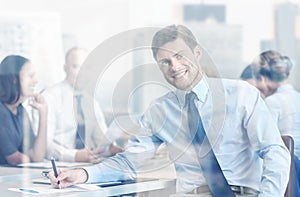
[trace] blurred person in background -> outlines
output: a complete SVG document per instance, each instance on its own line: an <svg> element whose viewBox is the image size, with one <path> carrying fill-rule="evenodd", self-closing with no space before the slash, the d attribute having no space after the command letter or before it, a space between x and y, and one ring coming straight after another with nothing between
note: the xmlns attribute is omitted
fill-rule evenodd
<svg viewBox="0 0 300 197"><path fill-rule="evenodd" d="M273 117L277 122L281 135L289 135L293 136L295 143L295 154L299 159L300 157L300 93L294 89L294 87L288 82L288 78L293 65L290 59L286 56L282 56L279 52L270 50L261 53L258 58L255 59L252 64L252 68L255 78L257 87L260 87L261 93L265 96L265 101L270 110Z"/></svg>
<svg viewBox="0 0 300 197"><path fill-rule="evenodd" d="M42 95L33 93L37 82L34 68L30 60L18 55L10 55L3 59L0 65L0 164L4 164L17 165L22 163L35 162L43 161L46 151L47 125L47 104ZM39 112L39 116L38 131L36 137L34 134L29 117L22 103L26 101L28 98L29 100L28 104Z"/></svg>
<svg viewBox="0 0 300 197"><path fill-rule="evenodd" d="M47 157L49 158L53 157L57 160L62 161L75 162L96 162L103 157L111 156L123 150L110 141L105 136L107 129L106 122L101 109L95 100L94 100L76 87L76 79L83 63L88 54L84 48L78 47L73 47L66 52L64 68L66 75L64 80L45 90L43 94L49 106L48 120L48 136Z"/></svg>
<svg viewBox="0 0 300 197"><path fill-rule="evenodd" d="M295 185L295 196L300 196L299 186L300 172L300 164L299 160L300 156L300 93L294 89L294 87L288 81L293 64L289 57L281 55L278 51L269 50L261 53L252 63L253 76L256 81L256 86L260 88L261 91L265 98L265 102L278 126L281 135L285 135L292 136L294 140L294 149L295 159L294 157L296 175L295 182L297 184L297 188Z"/></svg>

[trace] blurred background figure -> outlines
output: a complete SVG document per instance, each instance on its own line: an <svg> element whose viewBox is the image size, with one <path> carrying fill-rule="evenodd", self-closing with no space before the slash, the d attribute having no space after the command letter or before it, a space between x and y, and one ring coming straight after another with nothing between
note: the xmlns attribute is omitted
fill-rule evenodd
<svg viewBox="0 0 300 197"><path fill-rule="evenodd" d="M279 86L279 81L281 84L285 82L288 77L290 71L290 67L288 70L284 71L280 69L282 68L276 67L271 67L271 63L273 63L272 61L280 60L282 55L278 52L273 50L267 50L269 51L262 52L259 56L255 58L251 64L252 75L255 80L255 85L260 91L263 98L267 97L274 93Z"/></svg>
<svg viewBox="0 0 300 197"><path fill-rule="evenodd" d="M109 156L121 151L122 149L116 146L105 137L107 126L102 111L97 103L85 93L77 89L76 84L77 76L84 61L87 56L87 52L85 49L78 47L72 47L66 54L65 59L64 70L66 74L65 80L64 80L45 91L44 95L49 105L49 113L47 158L53 157L61 161L94 162L96 162L100 157Z"/></svg>
<svg viewBox="0 0 300 197"><path fill-rule="evenodd" d="M35 87L37 84L34 67L29 60L21 56L15 55L11 55L4 58L0 66L0 164L6 164L15 165L23 163L43 161L46 151L47 123L47 104L42 96L34 93ZM29 98L31 100L27 103L39 112L39 119L37 136L35 136L27 113L22 104Z"/></svg>
<svg viewBox="0 0 300 197"><path fill-rule="evenodd" d="M261 90L262 94L266 97L265 101L273 115L275 120L278 122L278 126L281 133L281 135L289 135L293 136L295 143L295 154L299 159L300 155L300 93L294 89L292 85L288 81L289 76L293 65L291 61L287 56L282 56L279 52L270 50L262 53L256 58L252 64L253 71L256 81L256 86Z"/></svg>
<svg viewBox="0 0 300 197"><path fill-rule="evenodd" d="M282 56L279 52L270 50L261 53L258 58L255 59L252 64L253 73L255 77L257 86L265 97L265 102L272 114L274 119L277 123L281 135L287 135L292 136L294 140L294 144L295 162L296 172L299 173L300 167L299 161L300 155L300 93L294 89L294 88L288 81L293 64L290 59L290 58L286 56ZM297 176L298 180L300 177L300 173ZM296 192L300 195L300 191Z"/></svg>

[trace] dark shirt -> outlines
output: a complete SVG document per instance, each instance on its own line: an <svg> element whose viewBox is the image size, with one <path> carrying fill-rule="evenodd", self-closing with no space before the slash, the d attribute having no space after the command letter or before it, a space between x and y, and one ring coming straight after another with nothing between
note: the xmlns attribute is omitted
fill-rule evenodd
<svg viewBox="0 0 300 197"><path fill-rule="evenodd" d="M22 105L17 106L17 115L14 115L7 107L4 103L0 102L0 164L7 164L5 157L10 155L18 151L28 155L30 150L33 146L35 137L33 130L30 123L29 117L26 111Z"/></svg>

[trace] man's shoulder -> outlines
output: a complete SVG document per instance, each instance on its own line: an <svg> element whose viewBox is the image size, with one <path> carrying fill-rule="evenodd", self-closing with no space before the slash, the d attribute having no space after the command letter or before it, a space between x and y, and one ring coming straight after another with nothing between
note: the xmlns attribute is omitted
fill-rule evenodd
<svg viewBox="0 0 300 197"><path fill-rule="evenodd" d="M219 78L208 78L208 80L207 80L209 85L222 87L223 89L228 90L237 89L235 90L245 89L252 90L256 91L258 89L254 87L254 86L243 80L239 79L235 79Z"/></svg>
<svg viewBox="0 0 300 197"><path fill-rule="evenodd" d="M45 89L45 92L44 90L43 95L49 97L53 96L56 97L63 92L64 87L65 85L64 86L64 81L62 81L60 82L55 84Z"/></svg>
<svg viewBox="0 0 300 197"><path fill-rule="evenodd" d="M239 79L220 78L207 78L208 83L211 84L222 84L225 88L228 87L245 86L252 86L249 83L243 80Z"/></svg>
<svg viewBox="0 0 300 197"><path fill-rule="evenodd" d="M208 83L210 87L210 89L214 89L215 94L219 95L221 92L228 100L229 96L231 99L246 98L252 99L256 100L256 99L260 94L259 90L255 87L247 82L239 79L232 79L216 78L210 79L212 78L208 79Z"/></svg>

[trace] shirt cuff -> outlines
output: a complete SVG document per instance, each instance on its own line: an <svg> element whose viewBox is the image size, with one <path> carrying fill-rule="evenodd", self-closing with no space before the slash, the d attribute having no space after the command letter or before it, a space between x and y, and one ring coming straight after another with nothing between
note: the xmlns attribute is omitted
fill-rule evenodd
<svg viewBox="0 0 300 197"><path fill-rule="evenodd" d="M133 179L136 177L130 176L130 173L126 173L122 170L121 169L113 168L107 163L104 162L97 165L84 167L83 169L86 170L88 177L86 183L97 183L104 182L119 181Z"/></svg>
<svg viewBox="0 0 300 197"><path fill-rule="evenodd" d="M93 166L83 167L84 170L86 170L88 177L87 181L85 182L88 183L96 183L101 182L101 177L100 166L96 165ZM104 181L103 179L102 181Z"/></svg>

